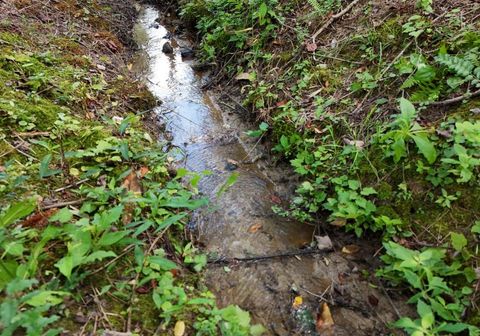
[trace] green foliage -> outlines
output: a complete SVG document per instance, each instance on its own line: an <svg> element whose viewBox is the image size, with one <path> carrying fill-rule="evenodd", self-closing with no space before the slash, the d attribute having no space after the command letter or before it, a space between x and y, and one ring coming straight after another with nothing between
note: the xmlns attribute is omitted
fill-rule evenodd
<svg viewBox="0 0 480 336"><path fill-rule="evenodd" d="M324 0L320 1L316 0L307 0L310 5L312 6L315 11L315 14L323 15L328 13L340 7L342 1L338 0Z"/></svg>
<svg viewBox="0 0 480 336"><path fill-rule="evenodd" d="M395 284L399 284L406 281L416 294L409 299L409 303L416 303L420 320L413 321L408 318L402 318L395 325L410 332L417 331L417 335L435 335L442 332L458 333L468 328L471 335L477 335L479 331L476 327L457 322L462 320L461 316L469 303L468 296L473 290L468 286L457 285L459 277L463 277L466 283L471 283L475 278L473 270L463 267L459 261L455 261L449 264L446 261L446 253L444 249L436 248L429 248L422 251L411 250L393 242L383 243L387 253L382 258L386 265L383 269L379 270L377 274ZM452 236L456 246L464 243L460 236Z"/></svg>
<svg viewBox="0 0 480 336"><path fill-rule="evenodd" d="M268 39L272 37L276 27L276 23L279 19L275 10L278 5L277 0L255 0L246 2L217 0L212 1L197 0L187 2L182 11L182 16L187 19L199 18L196 24L197 27L202 34L202 41L201 46L206 59L222 58L227 56L231 52L248 48L259 50ZM258 31L255 29L261 29L259 38L256 38L253 45L246 45L253 31Z"/></svg>
<svg viewBox="0 0 480 336"><path fill-rule="evenodd" d="M387 155L392 155L395 162L399 162L402 157L406 157L408 152L408 144L409 140L413 140L418 150L430 164L434 163L437 157L437 153L433 144L428 137L428 132L415 121L417 114L415 108L412 103L402 97L400 100L400 113L393 122L389 126L391 130L381 137L381 141L387 143L388 152Z"/></svg>

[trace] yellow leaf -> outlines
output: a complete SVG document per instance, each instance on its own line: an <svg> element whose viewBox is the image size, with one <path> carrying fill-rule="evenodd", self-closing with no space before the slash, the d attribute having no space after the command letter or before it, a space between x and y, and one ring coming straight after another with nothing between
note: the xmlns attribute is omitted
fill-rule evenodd
<svg viewBox="0 0 480 336"><path fill-rule="evenodd" d="M346 219L342 218L337 218L330 223L330 224L334 226L341 227L345 226L346 224Z"/></svg>
<svg viewBox="0 0 480 336"><path fill-rule="evenodd" d="M296 296L294 299L292 306L295 309L301 308L300 307L303 303L303 298L300 296Z"/></svg>
<svg viewBox="0 0 480 336"><path fill-rule="evenodd" d="M183 336L185 332L185 322L183 321L177 321L174 328L174 336Z"/></svg>
<svg viewBox="0 0 480 336"><path fill-rule="evenodd" d="M328 329L332 328L334 325L334 321L332 317L331 312L327 303L323 303L322 308L322 313L318 315L316 324L317 330L320 334Z"/></svg>

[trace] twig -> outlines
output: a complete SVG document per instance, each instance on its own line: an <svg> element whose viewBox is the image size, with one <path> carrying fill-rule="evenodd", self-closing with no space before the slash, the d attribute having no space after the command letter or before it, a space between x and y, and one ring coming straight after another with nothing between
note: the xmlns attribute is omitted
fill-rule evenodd
<svg viewBox="0 0 480 336"><path fill-rule="evenodd" d="M60 192L65 190L79 185L88 181L90 180L87 178L82 180L81 180L66 186L61 188L55 189L54 192Z"/></svg>
<svg viewBox="0 0 480 336"><path fill-rule="evenodd" d="M441 101L435 102L430 103L429 106L443 106L457 103L461 102L466 99L471 98L473 98L477 96L480 96L480 90L478 90L472 93L467 93L461 96Z"/></svg>
<svg viewBox="0 0 480 336"><path fill-rule="evenodd" d="M97 289L92 285L91 287L93 292L94 297L94 301L97 305L99 307L100 311L102 314L105 321L106 321L110 328L111 328L111 324L108 318L108 316L103 307L101 303L98 295L99 293Z"/></svg>
<svg viewBox="0 0 480 336"><path fill-rule="evenodd" d="M89 274L91 275L95 274L105 269L128 253L134 246L136 245L133 244L129 245L125 248L124 249L122 253L113 259L112 259L104 265L91 273Z"/></svg>
<svg viewBox="0 0 480 336"><path fill-rule="evenodd" d="M41 206L41 210L46 210L54 208L64 207L65 206L82 204L85 200L86 199L80 199L78 200L62 202L46 205L42 207Z"/></svg>
<svg viewBox="0 0 480 336"><path fill-rule="evenodd" d="M299 287L299 288L309 294L313 296L329 303L332 305L334 305L334 301L329 299L325 298L325 294L331 289L332 285L333 284L329 284L322 294L316 294L306 289L307 288Z"/></svg>
<svg viewBox="0 0 480 336"><path fill-rule="evenodd" d="M226 257L222 257L214 259L211 259L206 262L209 264L225 264L237 262L252 262L257 261L268 260L277 258L294 257L302 255L326 255L335 251L332 249L326 249L322 250L318 249L313 249L309 250L304 250L294 251L276 254L266 255L262 256L242 257L238 258L236 257L230 258Z"/></svg>
<svg viewBox="0 0 480 336"><path fill-rule="evenodd" d="M24 152L18 148L20 146L14 146L4 139L4 140L10 147L18 152L23 155L35 161L39 161L38 159L34 157L29 154Z"/></svg>
<svg viewBox="0 0 480 336"><path fill-rule="evenodd" d="M384 293L391 306L395 312L399 320L402 317L395 305L391 299L388 293L381 282L380 281L379 285Z"/></svg>
<svg viewBox="0 0 480 336"><path fill-rule="evenodd" d="M17 132L13 133L17 136L22 137L28 137L45 136L49 136L50 134L50 132L36 131L32 131L34 132Z"/></svg>
<svg viewBox="0 0 480 336"><path fill-rule="evenodd" d="M314 43L317 36L323 32L326 29L337 19L343 16L344 15L354 7L360 0L354 0L346 7L340 12L336 14L331 16L327 22L318 30L312 35L312 39Z"/></svg>

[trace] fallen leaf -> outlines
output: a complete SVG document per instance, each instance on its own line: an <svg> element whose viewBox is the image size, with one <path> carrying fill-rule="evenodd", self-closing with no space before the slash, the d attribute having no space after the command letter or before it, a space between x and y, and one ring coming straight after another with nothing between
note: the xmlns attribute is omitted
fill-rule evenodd
<svg viewBox="0 0 480 336"><path fill-rule="evenodd" d="M373 295L369 295L368 298L369 303L373 306L377 306L379 302L378 298Z"/></svg>
<svg viewBox="0 0 480 336"><path fill-rule="evenodd" d="M306 43L306 47L307 51L311 52L315 52L317 49L317 44L313 43Z"/></svg>
<svg viewBox="0 0 480 336"><path fill-rule="evenodd" d="M42 212L38 212L30 216L23 221L22 224L23 227L32 227L39 228L43 227L47 225L50 217L55 214L58 210L59 209L49 209L49 210Z"/></svg>
<svg viewBox="0 0 480 336"><path fill-rule="evenodd" d="M133 65L134 64L130 63L127 65L127 68L130 72L132 69Z"/></svg>
<svg viewBox="0 0 480 336"><path fill-rule="evenodd" d="M139 177L142 178L149 172L149 168L145 166L144 166L140 168L138 172Z"/></svg>
<svg viewBox="0 0 480 336"><path fill-rule="evenodd" d="M333 245L331 240L328 235L324 236L315 236L315 237L317 244L317 248L321 250L329 250L333 248Z"/></svg>
<svg viewBox="0 0 480 336"><path fill-rule="evenodd" d="M270 198L271 202L275 204L280 205L282 203L281 198L275 195L271 195Z"/></svg>
<svg viewBox="0 0 480 336"><path fill-rule="evenodd" d="M300 296L296 296L294 299L293 303L292 305L293 309L299 309L302 304L303 304L303 298Z"/></svg>
<svg viewBox="0 0 480 336"><path fill-rule="evenodd" d="M246 80L250 81L251 79L251 74L249 73L243 72L245 73L241 73L239 74L234 78L237 80Z"/></svg>
<svg viewBox="0 0 480 336"><path fill-rule="evenodd" d="M344 218L337 218L331 222L330 223L331 225L339 227L342 227L346 225L346 219Z"/></svg>
<svg viewBox="0 0 480 336"><path fill-rule="evenodd" d="M141 194L142 192L142 188L138 177L136 172L132 170L132 171L125 179L122 184L122 187L126 188L128 191L132 191L135 194Z"/></svg>
<svg viewBox="0 0 480 336"><path fill-rule="evenodd" d="M255 233L261 229L262 227L262 225L258 223L256 223L249 227L248 232L251 233Z"/></svg>
<svg viewBox="0 0 480 336"><path fill-rule="evenodd" d="M185 322L183 321L177 321L174 328L174 336L183 336L185 332Z"/></svg>
<svg viewBox="0 0 480 336"><path fill-rule="evenodd" d="M349 255L354 254L360 251L360 247L357 245L351 244L353 245L347 245L342 248L342 253L349 254Z"/></svg>
<svg viewBox="0 0 480 336"><path fill-rule="evenodd" d="M345 138L344 137L344 142L348 145L353 146L359 149L363 149L365 145L364 141L358 140L352 140Z"/></svg>
<svg viewBox="0 0 480 336"><path fill-rule="evenodd" d="M323 303L322 305L322 309L321 314L318 314L316 324L317 332L321 334L326 331L331 329L334 325L334 321L332 317L331 312L327 303Z"/></svg>

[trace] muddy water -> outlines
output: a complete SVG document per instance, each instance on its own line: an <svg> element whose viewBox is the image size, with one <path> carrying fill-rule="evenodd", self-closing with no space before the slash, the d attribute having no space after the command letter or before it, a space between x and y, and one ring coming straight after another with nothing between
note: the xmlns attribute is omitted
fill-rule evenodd
<svg viewBox="0 0 480 336"><path fill-rule="evenodd" d="M276 216L271 209L276 191L281 187L270 178L268 172L249 162L251 150L242 140L243 132L252 127L237 120L220 108L215 95L201 90L203 77L192 70L192 60L184 60L181 55L182 48L190 47L189 40L176 34L157 22L164 22L162 15L155 7L142 7L136 30L136 38L143 52L138 61L144 69L146 81L151 91L162 103L155 112L171 136L171 141L181 154L178 164L196 172L209 171L209 175L203 178L199 186L199 191L212 199L212 206L193 215L193 223L200 242L204 244L207 253L221 257L232 258L268 255L297 250L309 243L314 236L311 227ZM316 316L321 302L329 301L335 322L334 335L380 335L384 333L386 322L396 318L391 299L365 281L360 271L366 266L351 257L338 253L275 259L251 263L233 263L229 265L211 265L206 274L208 286L217 296L219 305L236 304L250 311L255 321L264 324L272 335L291 335L316 334L312 317ZM233 171L238 174L237 182L217 199L216 194ZM295 296L302 296L305 303L298 309L292 309L292 301ZM167 41L174 46L174 54L163 54L162 47Z"/></svg>

